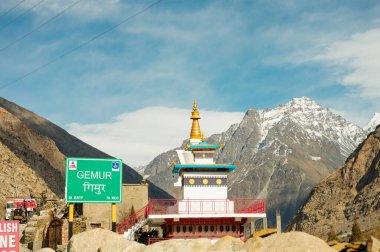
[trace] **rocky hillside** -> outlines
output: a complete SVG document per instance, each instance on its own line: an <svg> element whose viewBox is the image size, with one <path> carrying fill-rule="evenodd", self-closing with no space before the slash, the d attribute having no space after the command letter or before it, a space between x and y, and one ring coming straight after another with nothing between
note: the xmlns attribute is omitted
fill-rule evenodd
<svg viewBox="0 0 380 252"><path fill-rule="evenodd" d="M209 143L215 143L224 144L224 148L217 154L217 163L239 163L238 167L229 177L229 198L267 198L268 213L273 216L276 208L280 208L283 216L283 223L287 223L306 199L313 187L321 180L343 164L348 155L352 152L365 136L364 130L355 125L348 122L343 118L322 107L308 97L294 99L285 105L281 105L273 109L259 110L250 109L246 113L241 123L231 126L229 130L221 134L211 136L207 139ZM151 175L150 179L169 192L173 194L173 183L176 178L171 175L168 167L172 161L176 161L175 151L171 150L156 157L145 169L145 173Z"/></svg>
<svg viewBox="0 0 380 252"><path fill-rule="evenodd" d="M64 197L65 156L82 157L86 157L109 158L110 156L94 148L71 135L61 128L47 120L17 105L0 97L0 179L2 183L0 185L0 202L4 202L5 198L16 195L29 195L30 191L35 193L39 193L43 190L47 189L51 197ZM127 165L124 164L123 183L141 183L141 176ZM157 187L151 184L150 189L151 197L167 197L167 194Z"/></svg>
<svg viewBox="0 0 380 252"><path fill-rule="evenodd" d="M4 109L0 107L0 189L0 202L4 202L7 197L18 196L29 196L32 192L35 196L46 190L49 198L54 198L58 195L63 197L64 185L61 181L63 181L64 157L59 151L53 141L45 137L40 136L28 128L16 117ZM1 218L3 218L3 211L1 211Z"/></svg>
<svg viewBox="0 0 380 252"><path fill-rule="evenodd" d="M337 234L343 237L351 231L351 227L355 218L358 218L358 222L362 230L370 234L374 234L378 237L380 229L380 126L375 131L369 134L365 140L348 158L345 165L336 171L317 185L313 190L305 205L303 205L299 212L291 223L289 228L299 230L325 238L331 226L334 226Z"/></svg>

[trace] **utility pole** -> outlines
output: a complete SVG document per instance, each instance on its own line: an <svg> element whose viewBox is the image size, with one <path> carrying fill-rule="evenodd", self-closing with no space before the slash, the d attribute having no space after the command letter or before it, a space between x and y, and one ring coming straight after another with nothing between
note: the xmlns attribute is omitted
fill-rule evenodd
<svg viewBox="0 0 380 252"><path fill-rule="evenodd" d="M12 176L13 182L13 183L15 191L15 197L18 197L17 185L15 179L15 174L14 172Z"/></svg>
<svg viewBox="0 0 380 252"><path fill-rule="evenodd" d="M276 219L277 233L281 233L281 218L280 209L277 209L276 212Z"/></svg>

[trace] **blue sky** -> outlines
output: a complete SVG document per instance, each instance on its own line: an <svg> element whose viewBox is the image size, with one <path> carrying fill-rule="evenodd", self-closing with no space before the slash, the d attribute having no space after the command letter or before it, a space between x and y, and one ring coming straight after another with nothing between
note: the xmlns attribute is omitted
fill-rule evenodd
<svg viewBox="0 0 380 252"><path fill-rule="evenodd" d="M102 127L116 123L121 118L147 116L147 108L163 116L159 120L168 120L164 113L157 112L157 108L162 108L165 113L175 113L167 108L189 111L195 98L202 110L223 113L224 119L215 114L214 125L221 125L220 120L224 121L223 127L210 126L209 133L224 130L229 123L236 122L248 108L269 108L286 102L294 97L307 96L363 127L373 113L380 111L380 1L179 1L163 0L151 8L89 44L19 81L12 83L18 78L68 51L112 26L142 10L155 1L81 0L60 16L6 49L2 49L77 1L39 0L25 0L16 8L4 15L6 11L17 4L20 0L2 0L0 4L0 96L17 103L53 121L62 127L70 130L76 124L76 133L82 132L83 139L92 132L83 132L91 125ZM164 150L169 146L158 142L154 154ZM174 141L178 143L187 136L179 135ZM136 141L135 146L142 143L146 147L150 142ZM177 124L174 116L168 124ZM132 162L135 166L145 161ZM143 131L140 139L148 135ZM165 130L164 124L157 132ZM138 160L149 160L147 156Z"/></svg>

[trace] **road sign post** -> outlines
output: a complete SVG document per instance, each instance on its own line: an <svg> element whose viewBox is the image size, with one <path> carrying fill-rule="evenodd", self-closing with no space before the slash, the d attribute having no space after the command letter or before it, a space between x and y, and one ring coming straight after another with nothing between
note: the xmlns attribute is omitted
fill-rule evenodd
<svg viewBox="0 0 380 252"><path fill-rule="evenodd" d="M72 157L66 159L66 183L65 194L66 202L73 203L117 203L121 202L122 196L121 194L122 190L122 159L103 159L81 158L70 158Z"/></svg>
<svg viewBox="0 0 380 252"><path fill-rule="evenodd" d="M73 235L73 225L74 209L74 204L69 204L69 216L68 229L69 227L68 231L68 235L69 241Z"/></svg>
<svg viewBox="0 0 380 252"><path fill-rule="evenodd" d="M111 213L112 227L112 231L115 232L116 232L116 216L117 218L116 211L116 204L114 203L112 203L111 209Z"/></svg>

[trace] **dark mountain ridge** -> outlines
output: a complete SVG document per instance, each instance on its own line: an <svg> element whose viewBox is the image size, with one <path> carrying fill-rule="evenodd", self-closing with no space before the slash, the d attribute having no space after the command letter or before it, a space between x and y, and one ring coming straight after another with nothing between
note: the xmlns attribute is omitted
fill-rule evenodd
<svg viewBox="0 0 380 252"><path fill-rule="evenodd" d="M48 166L41 172L37 173L42 177L58 196L63 197L64 189L64 157L82 157L105 158L111 158L113 157L95 148L73 136L63 129L44 118L3 98L0 97L0 107L19 120L20 127L16 128L3 128L3 137L0 141L5 145L20 158L28 163L32 168L38 172L41 167L46 167L38 164L42 162ZM132 184L140 184L143 177L125 163L123 166L123 183ZM50 140L50 144L56 146L56 150L49 153L42 154L37 151L31 151L30 145L36 144L41 139ZM154 198L165 198L170 197L166 192L156 186L152 183L149 184L149 197ZM20 137L19 135L26 130L36 137L31 141L27 141L31 136ZM60 155L59 159L55 158Z"/></svg>

